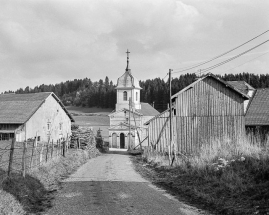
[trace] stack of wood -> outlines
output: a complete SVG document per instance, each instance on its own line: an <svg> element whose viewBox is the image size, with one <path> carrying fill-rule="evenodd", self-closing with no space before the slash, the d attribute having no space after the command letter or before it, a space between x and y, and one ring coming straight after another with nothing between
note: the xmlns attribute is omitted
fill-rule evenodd
<svg viewBox="0 0 269 215"><path fill-rule="evenodd" d="M89 152L90 156L93 156L99 154L99 152L97 148L96 147L96 143L93 128L91 127L80 127L76 129L74 129L72 130L71 143L71 147L76 148L79 146L79 148L90 151ZM78 142L79 140L79 144Z"/></svg>

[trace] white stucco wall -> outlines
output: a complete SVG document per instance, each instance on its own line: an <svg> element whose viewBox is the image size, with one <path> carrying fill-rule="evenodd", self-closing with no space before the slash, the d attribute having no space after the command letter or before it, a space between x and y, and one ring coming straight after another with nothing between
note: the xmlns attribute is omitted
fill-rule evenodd
<svg viewBox="0 0 269 215"><path fill-rule="evenodd" d="M65 138L71 135L71 120L65 112L57 101L50 95L40 107L33 115L24 125L21 130L21 132L17 132L16 137L17 141L23 141L36 136L40 136L40 141L48 141L48 137L50 136L50 140L56 141L61 138ZM62 129L60 129L60 124L62 124ZM50 127L48 130L48 123Z"/></svg>
<svg viewBox="0 0 269 215"><path fill-rule="evenodd" d="M118 89L117 92L117 98L116 111L121 109L124 108L129 108L129 99L131 96L132 102L132 103L135 109L141 109L140 98L140 90L138 89L134 89L127 88L125 89ZM124 101L123 98L123 92L126 91L127 93L127 101ZM137 101L136 98L136 92L138 94Z"/></svg>

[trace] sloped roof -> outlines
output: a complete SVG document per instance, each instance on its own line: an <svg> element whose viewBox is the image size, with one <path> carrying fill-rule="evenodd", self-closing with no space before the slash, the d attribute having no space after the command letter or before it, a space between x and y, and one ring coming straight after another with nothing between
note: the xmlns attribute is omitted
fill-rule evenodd
<svg viewBox="0 0 269 215"><path fill-rule="evenodd" d="M129 69L127 69L124 74L120 77L118 78L117 83L116 89L125 88L130 88L143 89L139 86L139 82L138 79L137 79L131 74L131 70Z"/></svg>
<svg viewBox="0 0 269 215"><path fill-rule="evenodd" d="M244 81L227 81L227 83L241 91L242 93L247 94L248 92L248 90L255 90L255 88L254 88L250 85Z"/></svg>
<svg viewBox="0 0 269 215"><path fill-rule="evenodd" d="M51 94L55 99L61 106L67 114L73 123L75 121L65 108L61 101L60 100L54 93L50 92L43 92L41 93L18 94L0 94L0 123L4 123L11 124L9 123L18 124L22 124L26 122L38 109Z"/></svg>
<svg viewBox="0 0 269 215"><path fill-rule="evenodd" d="M269 125L269 88L266 88L262 89L257 89L248 107L247 112L245 117L246 125L250 126L253 125L253 126L258 125Z"/></svg>
<svg viewBox="0 0 269 215"><path fill-rule="evenodd" d="M144 115L142 116L154 116L158 114L159 114L159 112L149 104L147 103L141 103L141 109L136 109L136 111L140 112L140 113Z"/></svg>
<svg viewBox="0 0 269 215"><path fill-rule="evenodd" d="M140 103L141 105L141 109L136 109L130 113L134 113L138 115L149 116L154 116L160 113L157 110L147 103ZM108 116L111 116L115 114L120 112L125 111L129 112L129 109L123 108L117 111L113 110Z"/></svg>
<svg viewBox="0 0 269 215"><path fill-rule="evenodd" d="M129 109L123 108L119 110L118 111L114 110L107 116L111 116L117 113L122 112L124 111L129 112ZM143 114L137 111L138 110L133 111L131 110L130 112L138 115L142 115Z"/></svg>
<svg viewBox="0 0 269 215"><path fill-rule="evenodd" d="M123 129L129 129L129 124L125 122L121 122L108 128L108 130L110 130L117 129L115 130L121 129L119 128L120 126L122 130ZM139 126L130 125L130 128L133 129L139 128Z"/></svg>
<svg viewBox="0 0 269 215"><path fill-rule="evenodd" d="M166 110L156 115L155 117L152 118L151 119L144 123L144 125L148 125L152 121L155 119L161 116L166 113L170 110L170 108L166 109ZM173 108L173 107L172 107ZM173 109L172 110L173 110Z"/></svg>
<svg viewBox="0 0 269 215"><path fill-rule="evenodd" d="M206 78L211 77L223 84L227 87L228 87L235 92L243 96L245 100L249 99L249 96L242 92L238 89L221 79L211 73L209 73L207 74L201 78L200 78L180 91L172 96L171 99L175 98L176 97L180 94L181 94L191 88L199 82L205 79Z"/></svg>

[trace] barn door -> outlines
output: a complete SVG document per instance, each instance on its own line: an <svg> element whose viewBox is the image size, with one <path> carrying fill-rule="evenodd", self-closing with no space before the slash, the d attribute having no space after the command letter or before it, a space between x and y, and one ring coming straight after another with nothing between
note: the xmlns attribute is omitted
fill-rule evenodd
<svg viewBox="0 0 269 215"><path fill-rule="evenodd" d="M117 148L117 135L118 134L114 133L112 135L112 148Z"/></svg>
<svg viewBox="0 0 269 215"><path fill-rule="evenodd" d="M121 133L120 136L120 148L125 148L125 137L124 133Z"/></svg>

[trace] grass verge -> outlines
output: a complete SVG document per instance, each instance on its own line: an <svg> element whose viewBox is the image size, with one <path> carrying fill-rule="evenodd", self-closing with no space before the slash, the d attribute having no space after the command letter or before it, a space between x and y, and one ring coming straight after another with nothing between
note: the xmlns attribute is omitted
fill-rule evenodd
<svg viewBox="0 0 269 215"><path fill-rule="evenodd" d="M268 151L258 145L254 145L246 142L244 144L227 142L218 142L209 146L203 145L199 153L187 156L179 156L174 167L167 165L168 161L165 155L152 151L145 150L144 154L133 159L137 170L145 177L150 180L156 185L166 189L172 194L177 196L179 199L202 209L208 210L215 214L269 214L269 156Z"/></svg>
<svg viewBox="0 0 269 215"><path fill-rule="evenodd" d="M0 210L1 214L21 214L30 213L37 214L44 211L52 206L51 202L53 198L54 194L60 187L60 183L62 179L66 177L77 169L78 167L87 162L88 159L94 155L89 155L89 152L85 150L70 150L70 153L65 157L60 157L51 161L27 174L25 178L22 177L21 174L13 173L10 178L6 178L2 183L0 190ZM8 198L9 198L12 204L5 204Z"/></svg>

